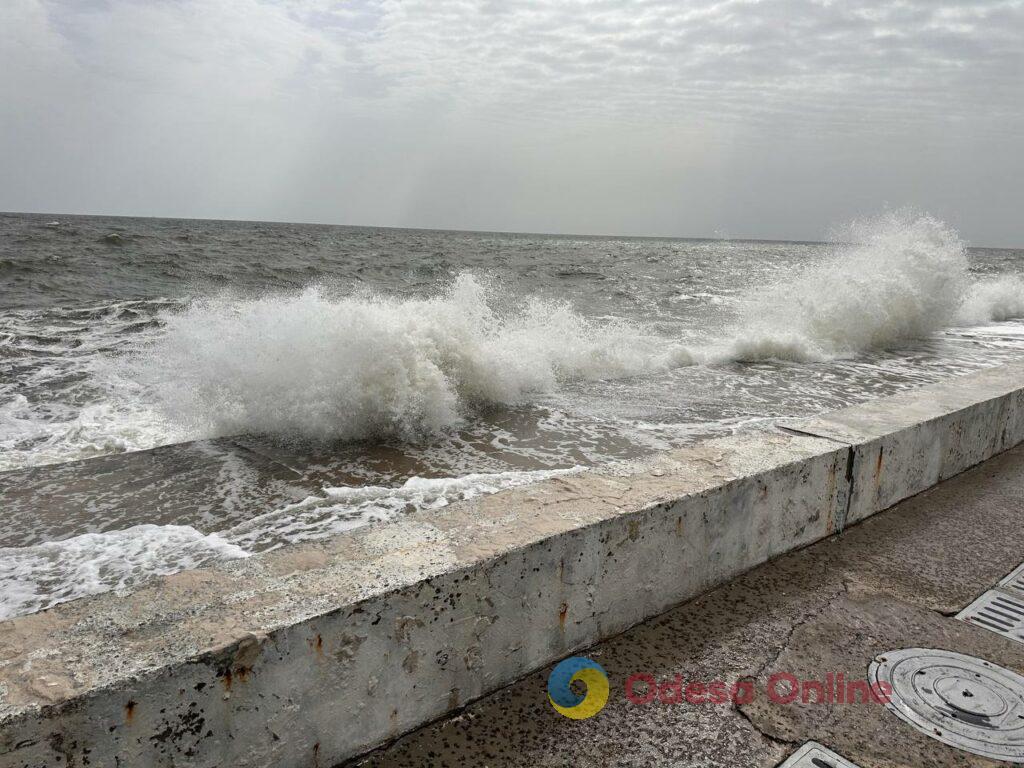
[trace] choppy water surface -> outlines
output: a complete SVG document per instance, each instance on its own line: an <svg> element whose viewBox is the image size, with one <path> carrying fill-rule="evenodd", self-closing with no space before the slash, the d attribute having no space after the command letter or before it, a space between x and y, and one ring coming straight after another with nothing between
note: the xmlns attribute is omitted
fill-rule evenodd
<svg viewBox="0 0 1024 768"><path fill-rule="evenodd" d="M839 233L851 245L552 236L399 230L284 224L47 216L0 214L0 472L201 438L248 433L333 452L345 462L347 486L315 509L316 518L373 519L530 480L540 473L633 457L695 439L837 407L1018 358L1024 351L1024 251L965 249L953 231L928 217L892 213ZM7 613L47 604L42 593L67 597L124 584L125 573L168 572L213 557L240 556L288 541L287 531L310 532L307 509L273 513L276 527L209 530L161 525L140 529L147 554L125 555L125 534L97 520L90 539L71 532L56 545L0 550L0 590L6 583ZM102 563L118 577L86 579ZM184 541L189 555L174 559ZM62 557L77 564L61 571Z"/></svg>

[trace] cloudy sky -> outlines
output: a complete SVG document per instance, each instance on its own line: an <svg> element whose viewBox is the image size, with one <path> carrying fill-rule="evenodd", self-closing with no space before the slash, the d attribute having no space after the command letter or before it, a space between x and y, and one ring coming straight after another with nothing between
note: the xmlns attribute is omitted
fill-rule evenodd
<svg viewBox="0 0 1024 768"><path fill-rule="evenodd" d="M834 224L888 207L913 206L948 220L975 244L1024 245L1024 0L858 2L838 0L3 0L0 26L0 210L106 213L508 230L698 236L820 237Z"/></svg>

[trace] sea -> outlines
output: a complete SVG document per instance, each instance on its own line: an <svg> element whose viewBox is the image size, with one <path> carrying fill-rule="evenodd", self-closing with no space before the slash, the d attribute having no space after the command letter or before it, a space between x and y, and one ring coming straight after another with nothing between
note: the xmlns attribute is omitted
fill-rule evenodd
<svg viewBox="0 0 1024 768"><path fill-rule="evenodd" d="M1024 357L1024 250L972 247L944 222L914 211L888 211L834 228L825 242L613 237L424 230L280 223L0 213L0 473L209 438L249 435L334 455L345 464L343 486L326 489L317 519L376 521L568 472L625 462L711 436L761 429ZM0 549L0 616L14 615L123 584L102 574L140 548L129 564L139 577L168 573L208 560L246 556L287 544L303 506L273 514L274 525L153 525L143 510L114 529L97 519L93 532L50 532L46 543ZM183 535L190 543L189 558L175 556Z"/></svg>

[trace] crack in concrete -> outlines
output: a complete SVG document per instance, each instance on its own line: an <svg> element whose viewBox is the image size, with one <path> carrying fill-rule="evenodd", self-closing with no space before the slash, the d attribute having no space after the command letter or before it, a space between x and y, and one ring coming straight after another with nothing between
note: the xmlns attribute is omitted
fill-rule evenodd
<svg viewBox="0 0 1024 768"><path fill-rule="evenodd" d="M796 632L806 624L816 619L840 596L849 594L849 588L845 579L840 578L841 589L831 593L823 599L820 604L814 609L795 619L787 631L786 636L779 649L772 658L766 661L760 668L756 674L755 679L760 679L764 677L766 672L776 664L781 656L789 647ZM827 581L830 562L826 560L823 564L824 580Z"/></svg>
<svg viewBox="0 0 1024 768"><path fill-rule="evenodd" d="M740 705L732 704L731 709L736 713L745 721L749 724L751 728L763 738L771 743L788 748L796 746L802 742L795 740L789 740L769 734L764 730L742 709Z"/></svg>
<svg viewBox="0 0 1024 768"><path fill-rule="evenodd" d="M823 598L818 606L793 620L777 652L762 664L755 676L740 678L741 681L750 681L756 686L759 681L764 679L769 670L775 667L782 656L789 648L797 631L802 627L815 620L830 607L837 597L849 594L849 586L845 578L840 577L840 589ZM743 704L732 703L730 709L735 712L753 728L758 734L771 743L789 748L799 745L800 741L786 739L768 732L747 712L743 708ZM828 580L829 567L834 564L829 560L823 562L824 580Z"/></svg>

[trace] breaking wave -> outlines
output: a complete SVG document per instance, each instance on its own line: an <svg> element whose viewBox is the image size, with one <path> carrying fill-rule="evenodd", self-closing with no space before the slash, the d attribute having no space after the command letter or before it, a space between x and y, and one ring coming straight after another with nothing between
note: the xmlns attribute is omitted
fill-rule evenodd
<svg viewBox="0 0 1024 768"><path fill-rule="evenodd" d="M298 294L242 300L226 296L193 302L185 311L165 313L162 336L137 350L126 362L129 377L151 387L169 418L207 436L242 432L291 435L325 439L359 439L383 436L412 438L458 424L472 408L490 404L515 404L571 380L595 380L659 372L694 362L690 353L624 321L597 322L575 313L568 304L532 299L504 304L497 288L469 274L460 275L439 297L419 299L364 295L333 298L323 287L313 286Z"/></svg>
<svg viewBox="0 0 1024 768"><path fill-rule="evenodd" d="M773 359L804 362L850 357L869 350L890 348L902 342L922 338L949 327L978 324L1024 317L1024 279L1009 275L972 282L964 245L955 231L937 219L903 211L848 225L841 238L856 245L834 245L832 256L766 291L750 292L743 301L742 318L733 340L715 352L711 358L745 361Z"/></svg>
<svg viewBox="0 0 1024 768"><path fill-rule="evenodd" d="M811 361L850 356L863 351L888 347L907 339L919 338L956 323L970 284L965 247L956 232L935 218L899 212L849 226L843 235L856 246L835 246L832 256L785 283L747 298L741 331L728 349L730 358L745 361L772 359Z"/></svg>
<svg viewBox="0 0 1024 768"><path fill-rule="evenodd" d="M1024 316L1024 278L1012 275L1006 275L998 277L980 280L970 288L957 316L958 323L964 325L976 325L994 321L999 322Z"/></svg>

